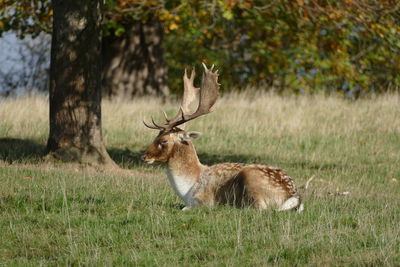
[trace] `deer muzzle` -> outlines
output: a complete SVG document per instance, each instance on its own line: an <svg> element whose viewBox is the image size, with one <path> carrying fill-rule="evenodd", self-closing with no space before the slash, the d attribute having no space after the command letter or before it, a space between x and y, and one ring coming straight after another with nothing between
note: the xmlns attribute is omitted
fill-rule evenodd
<svg viewBox="0 0 400 267"><path fill-rule="evenodd" d="M147 155L147 153L146 153L141 156L141 160L148 164L150 164L154 163L155 160Z"/></svg>

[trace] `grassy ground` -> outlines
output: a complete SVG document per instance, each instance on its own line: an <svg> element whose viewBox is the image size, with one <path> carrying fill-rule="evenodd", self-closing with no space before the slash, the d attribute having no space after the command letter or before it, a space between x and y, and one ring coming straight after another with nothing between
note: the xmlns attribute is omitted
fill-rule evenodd
<svg viewBox="0 0 400 267"><path fill-rule="evenodd" d="M283 266L304 265L399 265L400 255L400 98L396 95L352 102L332 97L302 97L284 98L268 95L232 95L220 99L213 113L188 124L189 129L205 133L195 144L203 163L211 164L226 161L267 163L284 169L301 185L312 175L316 176L304 198L306 210L300 215L293 212L279 213L272 210L260 212L250 209L238 209L227 207L194 209L188 212L181 212L182 202L173 194L161 166L143 166L138 156L157 133L142 126L141 119L153 115L161 119L160 106L170 114L175 111L174 104L164 104L152 99L143 99L134 103L103 103L103 121L105 142L112 157L124 169L112 172L100 172L62 164L50 165L42 162L48 130L47 100L42 97L31 97L0 102L0 265L109 265L113 264L162 265L275 265ZM350 192L346 197L335 193Z"/></svg>

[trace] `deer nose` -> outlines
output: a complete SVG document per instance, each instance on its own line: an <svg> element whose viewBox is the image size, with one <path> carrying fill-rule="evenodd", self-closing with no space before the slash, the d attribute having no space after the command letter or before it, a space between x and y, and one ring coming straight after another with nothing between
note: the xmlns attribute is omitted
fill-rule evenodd
<svg viewBox="0 0 400 267"><path fill-rule="evenodd" d="M146 160L146 154L144 154L141 156L141 160L144 161Z"/></svg>

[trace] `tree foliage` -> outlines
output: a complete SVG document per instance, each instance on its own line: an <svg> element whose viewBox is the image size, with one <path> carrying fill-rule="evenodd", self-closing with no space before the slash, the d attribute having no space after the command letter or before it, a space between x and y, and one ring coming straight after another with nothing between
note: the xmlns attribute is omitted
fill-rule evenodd
<svg viewBox="0 0 400 267"><path fill-rule="evenodd" d="M51 23L53 12L50 0L0 0L0 37L3 32L13 30L22 38L28 34L34 37L39 35L42 32L51 33Z"/></svg>
<svg viewBox="0 0 400 267"><path fill-rule="evenodd" d="M367 92L380 92L390 90L398 90L400 83L400 17L400 3L396 0L282 0L260 1L230 0L197 1L159 0L107 0L103 31L123 35L128 25L153 19L163 21L165 34L164 44L171 88L180 88L180 79L183 68L200 61L215 63L221 67L223 73L221 77L224 91L254 85L265 85L278 91L307 92L318 90L343 92L354 98ZM44 25L52 13L46 0L21 1L10 8L18 11L11 11L3 8L0 13L11 15L2 19L2 25L6 25L5 29L18 29L22 32L36 32L49 27ZM39 13L27 19L22 13L29 9L23 3ZM11 18L20 16L19 23Z"/></svg>

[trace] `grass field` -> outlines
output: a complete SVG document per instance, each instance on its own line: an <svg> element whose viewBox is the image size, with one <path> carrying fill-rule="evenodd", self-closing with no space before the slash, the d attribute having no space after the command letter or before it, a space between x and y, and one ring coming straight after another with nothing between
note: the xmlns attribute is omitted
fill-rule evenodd
<svg viewBox="0 0 400 267"><path fill-rule="evenodd" d="M111 156L122 168L117 171L100 171L62 164L48 164L42 161L48 130L48 113L47 100L43 97L29 97L0 102L0 265L12 266L65 265L155 265L214 266L225 265L334 266L343 265L360 266L400 266L400 95L391 95L351 102L335 97L281 97L264 94L256 95L243 94L227 96L220 99L213 113L190 123L186 128L203 132L203 136L195 143L201 162L208 164L223 162L259 162L281 167L301 185L311 176L316 175L304 197L305 210L301 215L294 212L260 211L227 207L193 209L187 212L179 211L183 204L173 192L160 165L150 166L144 165L139 161L140 154L157 134L142 125L141 120L152 115L161 120L161 107L172 115L176 105L172 103L163 104L155 99L142 99L132 103L103 103L103 125L105 142Z"/></svg>

